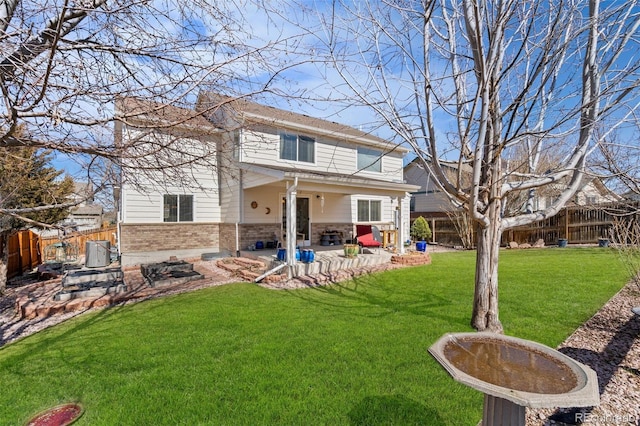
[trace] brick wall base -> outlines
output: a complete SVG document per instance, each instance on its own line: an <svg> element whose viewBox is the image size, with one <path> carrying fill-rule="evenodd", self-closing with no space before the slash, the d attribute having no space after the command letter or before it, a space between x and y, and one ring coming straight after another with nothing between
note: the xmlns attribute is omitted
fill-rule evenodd
<svg viewBox="0 0 640 426"><path fill-rule="evenodd" d="M120 248L123 253L177 250L188 250L202 248L208 249L220 246L220 225L216 223L164 223L160 224L121 224L120 243Z"/></svg>
<svg viewBox="0 0 640 426"><path fill-rule="evenodd" d="M240 234L240 250L246 250L249 245L255 245L257 241L262 241L266 248L266 242L272 242L280 238L280 223L276 223L272 224L239 224ZM234 244L235 246L235 239Z"/></svg>
<svg viewBox="0 0 640 426"><path fill-rule="evenodd" d="M230 253L235 254L236 250L236 228L235 224L220 223L219 227L220 231L220 251L225 251Z"/></svg>

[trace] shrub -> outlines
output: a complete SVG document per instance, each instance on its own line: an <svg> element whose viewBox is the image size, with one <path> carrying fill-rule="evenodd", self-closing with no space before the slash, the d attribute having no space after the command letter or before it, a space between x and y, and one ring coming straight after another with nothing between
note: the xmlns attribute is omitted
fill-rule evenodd
<svg viewBox="0 0 640 426"><path fill-rule="evenodd" d="M430 239L432 235L432 233L428 224L428 223L424 217L420 216L412 224L410 229L410 233L413 239L418 241Z"/></svg>

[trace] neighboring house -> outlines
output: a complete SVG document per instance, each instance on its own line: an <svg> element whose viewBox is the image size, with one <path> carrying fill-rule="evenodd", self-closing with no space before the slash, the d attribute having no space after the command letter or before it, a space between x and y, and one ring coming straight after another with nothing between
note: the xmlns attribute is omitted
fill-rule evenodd
<svg viewBox="0 0 640 426"><path fill-rule="evenodd" d="M622 201L623 197L613 192L599 179L595 177L584 177L580 188L570 204L582 206L588 206Z"/></svg>
<svg viewBox="0 0 640 426"><path fill-rule="evenodd" d="M65 219L56 225L64 226L64 233L100 229L103 223L103 206L94 203L93 189L91 183L81 182L74 182L74 191L67 197L69 202L78 202L76 206L69 208L69 214ZM62 231L55 229L45 229L37 232L44 237L59 235Z"/></svg>
<svg viewBox="0 0 640 426"><path fill-rule="evenodd" d="M450 212L458 210L451 201L449 197L444 191L438 183L425 168L420 159L416 158L404 167L404 175L407 182L415 185L419 185L419 190L411 194L410 208L411 218L415 218L419 216L430 217L444 217ZM452 173L455 172L455 168L451 168Z"/></svg>
<svg viewBox="0 0 640 426"><path fill-rule="evenodd" d="M411 184L420 185L420 190L411 194L411 218L420 216L429 217L440 217L445 216L449 213L458 210L452 203L447 195L424 167L420 160L416 158L405 166L404 173L406 181ZM609 190L600 179L593 177L583 177L581 186L573 198L567 205L574 205L589 206L620 201L621 197ZM545 209L552 200L551 195L535 197L533 204L533 209ZM450 167L452 175L456 171L455 167ZM554 188L550 187L546 192L552 192Z"/></svg>
<svg viewBox="0 0 640 426"><path fill-rule="evenodd" d="M82 231L102 228L103 220L103 207L98 204L94 204L94 193L92 184L85 182L75 182L73 194L69 197L74 201L79 202L77 206L70 208L69 215L64 221L63 225L67 226L75 231Z"/></svg>
<svg viewBox="0 0 640 426"><path fill-rule="evenodd" d="M69 216L63 221L63 225L70 228L74 231L82 231L96 229L100 229L103 223L103 206L95 204L91 204L89 205L73 207L70 209Z"/></svg>
<svg viewBox="0 0 640 426"><path fill-rule="evenodd" d="M190 187L172 182L146 181L130 184L130 176L123 174L120 201L119 248L123 265L162 260L170 256L187 257L209 252L236 252L260 241L267 243L287 239L287 219L296 223L295 242L302 245L321 244L323 233L340 234L342 243L355 237L355 224L371 224L398 231L398 242L409 238L409 193L417 191L418 187L404 183L403 156L409 151L375 136L344 125L243 100L235 100L210 93L199 95L197 108L203 115L191 110L125 99L117 102L118 116L127 118L116 124L116 137L121 143L150 134L154 137L181 138L186 146L196 141L209 144L216 169L195 165L188 171L199 183ZM172 126L166 126L170 122L180 122Z"/></svg>

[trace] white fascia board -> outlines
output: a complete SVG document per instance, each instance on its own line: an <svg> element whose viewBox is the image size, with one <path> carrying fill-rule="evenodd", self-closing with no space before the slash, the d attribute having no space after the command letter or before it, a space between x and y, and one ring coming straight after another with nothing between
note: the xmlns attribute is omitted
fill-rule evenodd
<svg viewBox="0 0 640 426"><path fill-rule="evenodd" d="M391 191L395 193L402 194L419 190L420 186L407 184L396 182L388 182L374 181L360 178L348 177L339 177L335 176L327 177L323 177L311 174L307 174L303 172L286 172L286 178L292 179L297 176L301 183L313 183L329 185L333 184L335 185L348 186L358 188L362 191L362 188L387 191Z"/></svg>

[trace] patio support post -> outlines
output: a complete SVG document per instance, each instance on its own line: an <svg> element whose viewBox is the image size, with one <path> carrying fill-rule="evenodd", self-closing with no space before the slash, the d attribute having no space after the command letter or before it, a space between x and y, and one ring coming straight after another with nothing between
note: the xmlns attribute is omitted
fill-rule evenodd
<svg viewBox="0 0 640 426"><path fill-rule="evenodd" d="M296 226L297 228L296 219L296 203L298 178L295 176L293 185L287 187L286 200L286 213L287 227L286 231L287 235L286 242L286 260L289 267L289 278L292 278L294 268L296 264L296 245L297 241Z"/></svg>
<svg viewBox="0 0 640 426"><path fill-rule="evenodd" d="M398 213L397 227L398 225L397 234L397 250L400 255L405 253L404 241L405 241L404 221L405 217L404 212L405 205L404 200L406 196L404 197L398 197Z"/></svg>

